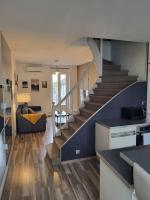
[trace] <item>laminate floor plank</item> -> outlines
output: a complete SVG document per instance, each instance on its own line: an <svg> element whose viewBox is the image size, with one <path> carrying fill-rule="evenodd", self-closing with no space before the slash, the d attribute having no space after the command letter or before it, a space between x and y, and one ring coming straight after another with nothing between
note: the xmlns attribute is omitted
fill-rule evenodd
<svg viewBox="0 0 150 200"><path fill-rule="evenodd" d="M96 158L83 161L66 164L64 164L54 170L46 154L45 142L47 142L46 138L50 138L43 133L34 133L28 134L20 135L16 137L9 168L3 193L2 200L99 200L99 161L96 160Z"/></svg>

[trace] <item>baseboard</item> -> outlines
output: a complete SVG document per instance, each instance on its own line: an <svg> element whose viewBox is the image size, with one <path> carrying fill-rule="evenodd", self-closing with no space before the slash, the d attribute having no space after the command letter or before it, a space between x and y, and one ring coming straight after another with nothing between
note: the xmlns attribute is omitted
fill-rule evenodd
<svg viewBox="0 0 150 200"><path fill-rule="evenodd" d="M96 158L96 156L92 156L90 157L82 158L71 160L65 161L61 161L61 163L62 165L72 163L79 162L87 160L94 158Z"/></svg>

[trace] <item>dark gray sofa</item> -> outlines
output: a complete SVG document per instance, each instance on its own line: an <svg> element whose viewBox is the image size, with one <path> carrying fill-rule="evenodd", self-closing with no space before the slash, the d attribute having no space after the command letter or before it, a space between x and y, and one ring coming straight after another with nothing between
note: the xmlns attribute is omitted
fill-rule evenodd
<svg viewBox="0 0 150 200"><path fill-rule="evenodd" d="M23 117L22 116L19 110L20 108L18 107L16 116L17 130L17 134L30 133L40 132L44 132L46 129L46 115L44 114L42 114L41 118L38 120L36 124L34 124ZM32 106L31 108L36 112L41 111L41 107L39 106Z"/></svg>

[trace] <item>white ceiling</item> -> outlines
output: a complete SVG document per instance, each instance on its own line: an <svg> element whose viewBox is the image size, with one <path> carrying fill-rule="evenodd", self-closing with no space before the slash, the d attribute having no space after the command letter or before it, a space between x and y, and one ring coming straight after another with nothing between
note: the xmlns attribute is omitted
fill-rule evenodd
<svg viewBox="0 0 150 200"><path fill-rule="evenodd" d="M91 53L86 44L81 42L81 38L88 37L98 37L116 39L135 41L150 41L150 0L0 0L0 28L3 32L7 40L9 45L14 53L17 60L21 62L30 62L48 64L55 64L55 59L59 60L57 64L68 65L81 64L90 61L92 57Z"/></svg>

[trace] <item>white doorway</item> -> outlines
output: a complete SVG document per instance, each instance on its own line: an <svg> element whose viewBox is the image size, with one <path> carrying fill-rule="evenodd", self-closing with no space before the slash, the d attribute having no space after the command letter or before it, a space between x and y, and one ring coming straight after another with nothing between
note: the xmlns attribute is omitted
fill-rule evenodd
<svg viewBox="0 0 150 200"><path fill-rule="evenodd" d="M69 90L69 78L68 69L52 69L51 80L51 87L52 103L53 101L55 105L57 105L59 101L65 97ZM62 104L62 106L65 106L66 105L66 101L65 100Z"/></svg>

